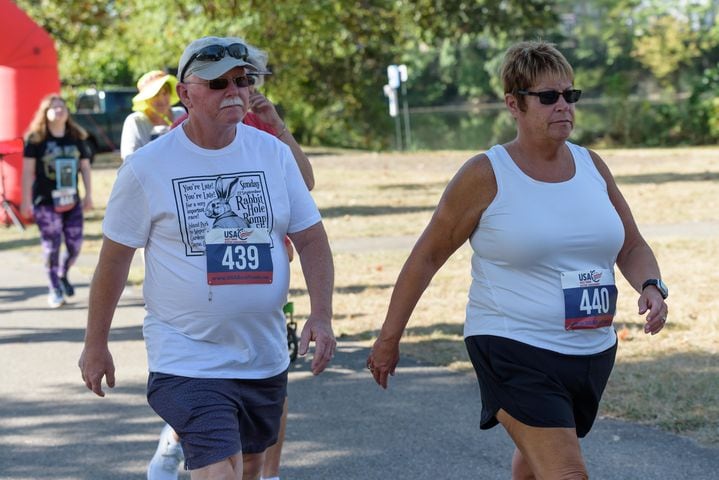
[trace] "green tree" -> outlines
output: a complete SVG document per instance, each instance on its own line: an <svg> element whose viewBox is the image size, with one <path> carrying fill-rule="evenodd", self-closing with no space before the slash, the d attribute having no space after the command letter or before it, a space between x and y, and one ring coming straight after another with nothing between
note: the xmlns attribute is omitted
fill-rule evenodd
<svg viewBox="0 0 719 480"><path fill-rule="evenodd" d="M132 85L144 71L159 68L174 69L182 49L191 40L203 35L240 36L268 51L274 76L264 87L271 99L280 104L290 125L300 136L302 142L375 149L387 146L390 138L384 133L392 129L381 88L386 82L386 66L393 63L424 61L416 52L424 45L427 51L445 52L441 65L435 70L443 75L440 79L428 78L442 92L434 99L441 100L455 95L480 96L486 91L490 75L481 66L496 56L496 51L486 49L480 34L506 39L516 38L535 28L543 28L552 18L549 2L541 0L361 0L352 2L345 0L287 0L271 3L254 0L239 1L155 0L17 0L18 5L53 35L57 43L61 77L66 85ZM429 68L436 59L429 55L425 63Z"/></svg>
<svg viewBox="0 0 719 480"><path fill-rule="evenodd" d="M63 85L78 85L92 83L102 84L115 83L121 84L132 80L132 72L128 68L125 56L125 47L110 49L108 43L112 43L118 19L118 13L115 9L115 3L104 0L68 0L61 2L54 0L16 0L17 5L47 31L55 40L58 53L59 69ZM88 72L92 72L92 77L88 76Z"/></svg>
<svg viewBox="0 0 719 480"><path fill-rule="evenodd" d="M498 71L503 53L510 44L520 40L548 38L555 29L559 20L552 2L535 0L521 2L485 1L470 2L459 0L415 0L407 3L411 5L410 17L415 30L402 59L416 73L410 79L410 102L414 105L428 105L490 101L500 100L502 91L498 78Z"/></svg>

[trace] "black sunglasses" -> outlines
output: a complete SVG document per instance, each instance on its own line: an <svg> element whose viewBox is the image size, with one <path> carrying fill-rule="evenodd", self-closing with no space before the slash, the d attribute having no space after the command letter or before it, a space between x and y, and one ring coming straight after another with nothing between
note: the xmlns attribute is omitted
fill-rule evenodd
<svg viewBox="0 0 719 480"><path fill-rule="evenodd" d="M188 84L206 84L212 90L223 90L227 88L231 80L227 78L217 78L215 79L209 80L201 82L182 82ZM234 84L238 87L243 88L248 87L255 84L256 80L253 76L238 76L231 79Z"/></svg>
<svg viewBox="0 0 719 480"><path fill-rule="evenodd" d="M244 44L238 43L234 43L229 45L210 45L193 54L185 65L180 75L180 82L184 82L184 76L188 68L195 60L204 61L212 61L216 62L224 58L226 53L232 57L240 60L247 61L249 54L248 48Z"/></svg>
<svg viewBox="0 0 719 480"><path fill-rule="evenodd" d="M544 105L552 105L556 103L561 95L567 103L575 103L580 99L582 91L577 89L568 89L562 92L551 90L538 92L534 92L526 90L519 90L517 93L521 95L530 95L539 97L540 103Z"/></svg>

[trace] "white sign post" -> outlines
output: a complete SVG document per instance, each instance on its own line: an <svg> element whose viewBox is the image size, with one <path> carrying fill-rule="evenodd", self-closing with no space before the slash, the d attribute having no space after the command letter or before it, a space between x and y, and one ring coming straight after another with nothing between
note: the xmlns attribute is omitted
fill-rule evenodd
<svg viewBox="0 0 719 480"><path fill-rule="evenodd" d="M411 134L407 93L406 82L408 78L408 73L406 65L389 65L387 68L388 84L384 86L384 93L389 99L389 112L391 117L395 118L396 136L396 144L398 150L409 149L411 142ZM404 125L405 136L404 141L404 149L402 143L402 136L401 121L399 115L398 96L398 90L401 88L402 93Z"/></svg>
<svg viewBox="0 0 719 480"><path fill-rule="evenodd" d="M395 118L395 126L396 146L397 150L402 150L401 128L400 121L398 114L398 99L397 90L400 86L400 73L397 65L389 65L387 68L388 84L384 86L384 92L389 100L389 113L391 117Z"/></svg>
<svg viewBox="0 0 719 480"><path fill-rule="evenodd" d="M409 149L411 145L411 136L410 121L406 83L408 79L408 71L406 65L403 64L398 66L398 70L400 78L402 92L404 124L405 130L405 149Z"/></svg>

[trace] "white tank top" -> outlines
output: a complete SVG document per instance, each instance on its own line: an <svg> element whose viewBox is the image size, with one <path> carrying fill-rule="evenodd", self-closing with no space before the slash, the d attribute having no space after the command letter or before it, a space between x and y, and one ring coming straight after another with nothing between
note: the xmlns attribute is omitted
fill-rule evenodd
<svg viewBox="0 0 719 480"><path fill-rule="evenodd" d="M613 327L577 330L565 330L565 301L561 277L563 272L573 272L590 269L605 269L613 279L615 261L624 241L624 230L620 219L608 196L606 183L594 164L587 150L567 142L575 163L575 175L565 182L548 183L535 180L523 173L501 144L494 146L487 152L497 183L497 194L483 214L477 228L469 238L472 249L472 282L470 287L464 335L496 335L565 354L586 355L600 352L614 345L615 335Z"/></svg>

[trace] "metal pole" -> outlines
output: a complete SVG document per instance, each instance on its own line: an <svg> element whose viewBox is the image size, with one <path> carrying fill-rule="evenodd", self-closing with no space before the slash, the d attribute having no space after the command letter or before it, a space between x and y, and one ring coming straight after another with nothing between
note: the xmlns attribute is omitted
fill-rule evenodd
<svg viewBox="0 0 719 480"><path fill-rule="evenodd" d="M397 89L399 86L399 75L396 66L390 65L388 68L389 83L383 86L384 94L388 97L389 103L389 115L395 119L396 150L402 150L401 130L400 119L398 113L398 98Z"/></svg>
<svg viewBox="0 0 719 480"><path fill-rule="evenodd" d="M19 213L16 213L16 206L6 198L5 194L6 190L5 186L4 165L4 154L0 152L0 181L2 189L0 193L0 197L2 208L5 212L7 217L14 225L17 228L21 231L25 231L25 226L19 217ZM20 143L21 147L22 143Z"/></svg>
<svg viewBox="0 0 719 480"><path fill-rule="evenodd" d="M411 147L412 143L411 139L411 135L410 120L408 104L407 95L406 83L402 81L401 85L402 89L403 103L403 110L405 133L405 146L408 151Z"/></svg>
<svg viewBox="0 0 719 480"><path fill-rule="evenodd" d="M400 117L399 116L395 116L395 124L396 146L397 150L403 150L402 143L402 135L401 130Z"/></svg>

